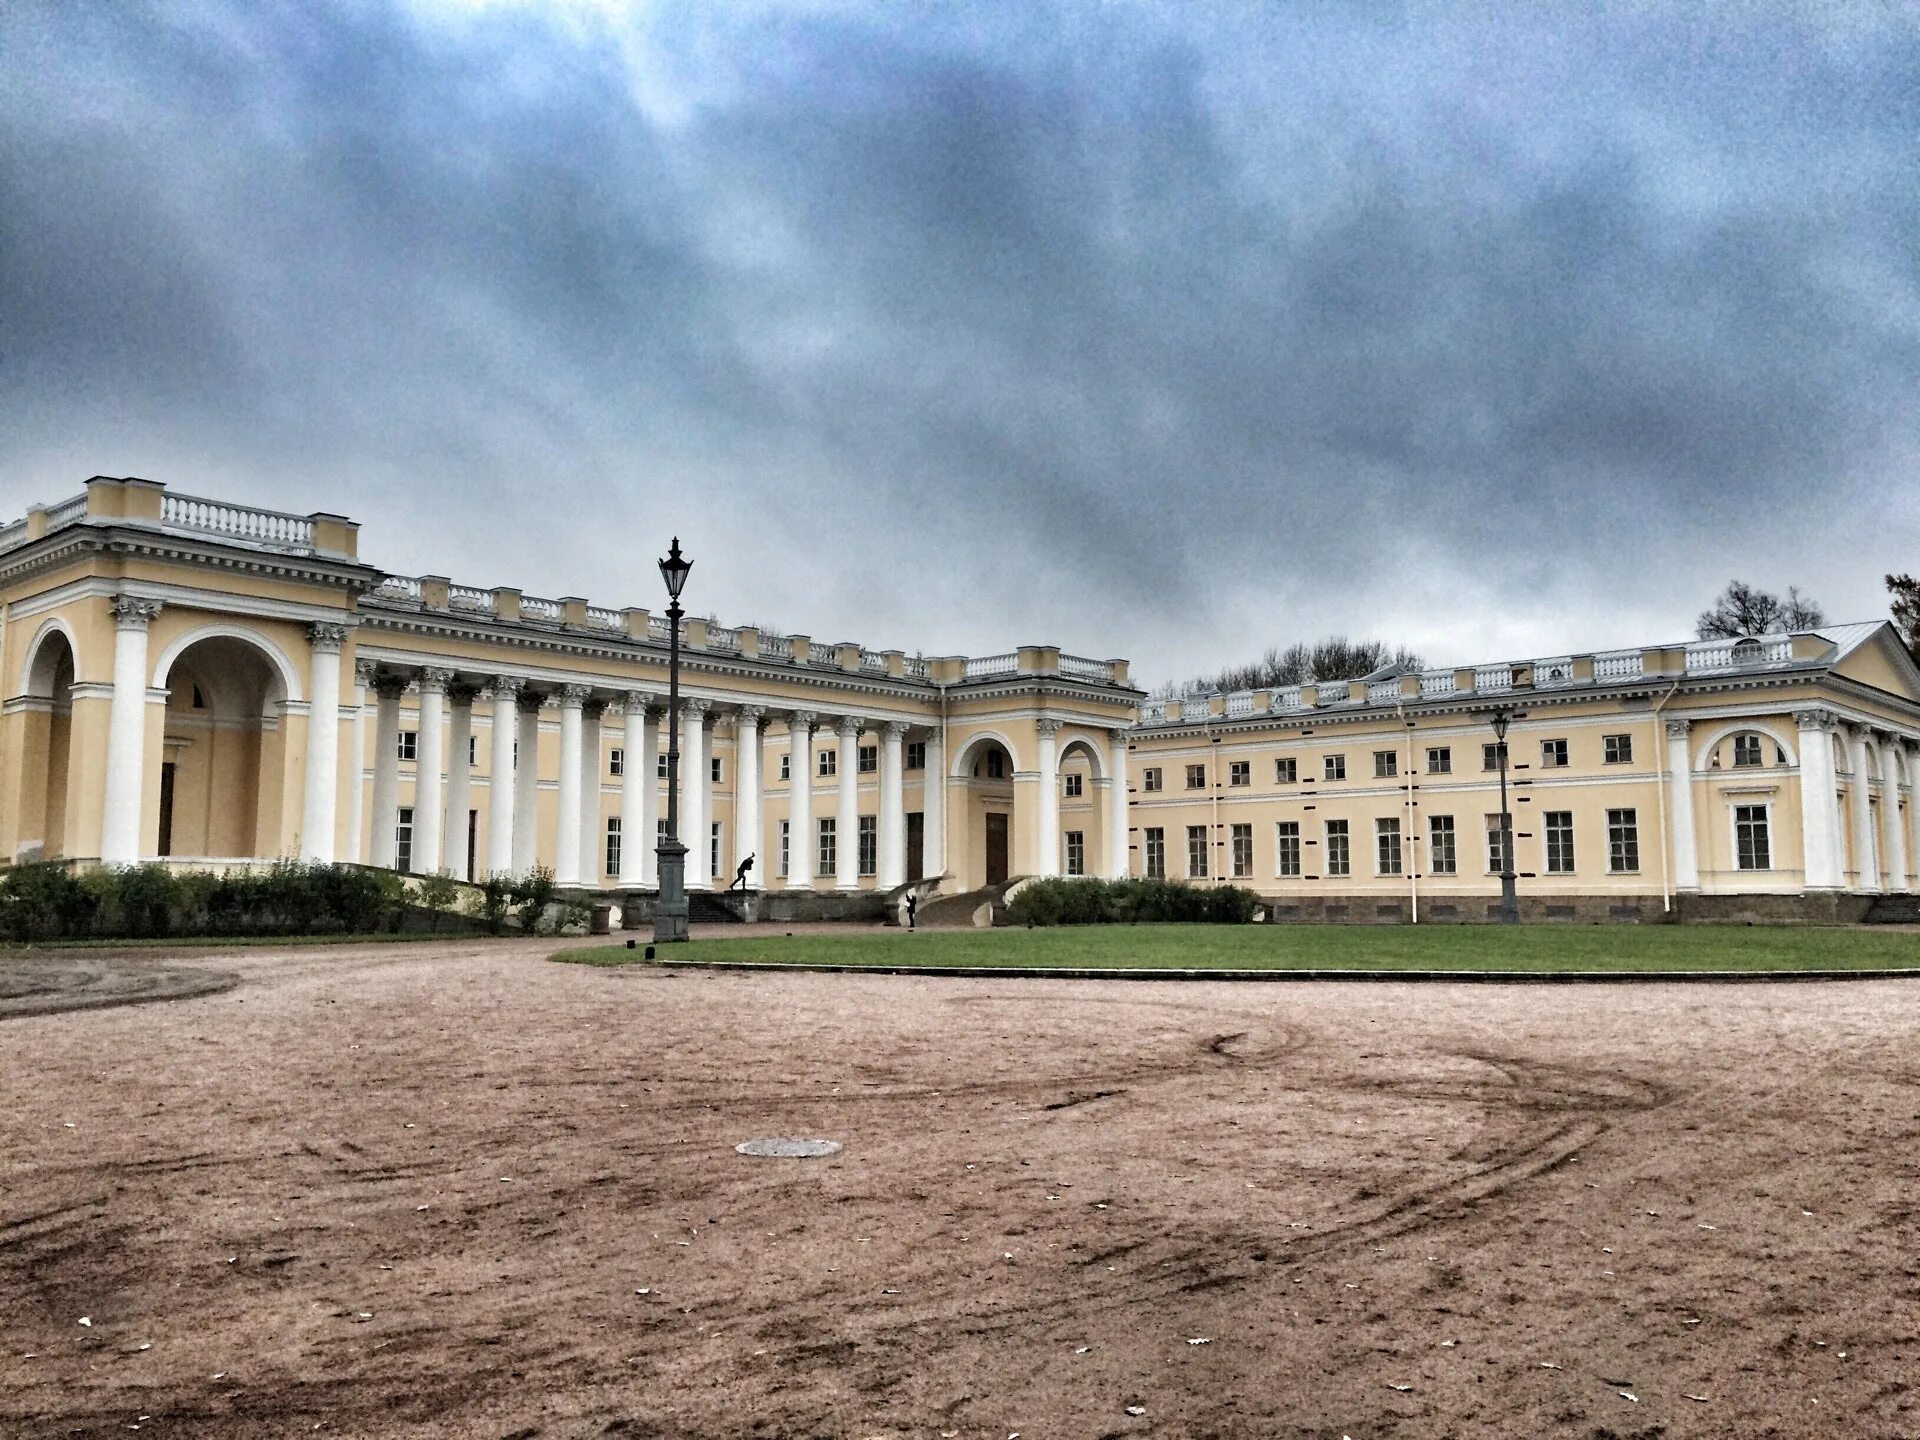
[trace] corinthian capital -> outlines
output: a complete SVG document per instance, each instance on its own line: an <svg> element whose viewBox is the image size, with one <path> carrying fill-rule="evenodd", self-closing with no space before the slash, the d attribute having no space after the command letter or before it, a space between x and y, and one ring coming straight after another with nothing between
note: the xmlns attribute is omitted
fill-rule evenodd
<svg viewBox="0 0 1920 1440"><path fill-rule="evenodd" d="M161 601L122 595L114 598L110 603L110 610L116 621L119 629L145 629L160 613Z"/></svg>
<svg viewBox="0 0 1920 1440"><path fill-rule="evenodd" d="M845 716L840 719L836 728L838 733L842 738L849 739L857 738L863 727L863 722L861 718L856 716Z"/></svg>
<svg viewBox="0 0 1920 1440"><path fill-rule="evenodd" d="M349 627L337 623L316 622L309 626L310 648L317 654L338 654L343 647L349 632Z"/></svg>
<svg viewBox="0 0 1920 1440"><path fill-rule="evenodd" d="M1795 711L1794 718L1799 730L1831 732L1838 728L1838 717L1833 711L1817 707Z"/></svg>
<svg viewBox="0 0 1920 1440"><path fill-rule="evenodd" d="M562 709L580 709L591 693L590 687L578 684L568 684L560 687L556 693Z"/></svg>
<svg viewBox="0 0 1920 1440"><path fill-rule="evenodd" d="M444 692L453 678L454 672L450 669L435 667L425 667L420 673L418 680L421 693Z"/></svg>
<svg viewBox="0 0 1920 1440"><path fill-rule="evenodd" d="M1037 733L1043 737L1053 736L1060 730L1062 723L1059 719L1050 717L1043 717L1036 722Z"/></svg>
<svg viewBox="0 0 1920 1440"><path fill-rule="evenodd" d="M1665 722L1666 735L1671 739L1684 739L1689 736L1692 726L1692 721L1684 718L1668 718Z"/></svg>
<svg viewBox="0 0 1920 1440"><path fill-rule="evenodd" d="M891 720L884 725L884 734L890 740L898 741L904 737L910 727L905 721Z"/></svg>
<svg viewBox="0 0 1920 1440"><path fill-rule="evenodd" d="M803 710L795 710L789 713L788 722L790 730L798 734L811 735L816 725L817 717L815 712Z"/></svg>

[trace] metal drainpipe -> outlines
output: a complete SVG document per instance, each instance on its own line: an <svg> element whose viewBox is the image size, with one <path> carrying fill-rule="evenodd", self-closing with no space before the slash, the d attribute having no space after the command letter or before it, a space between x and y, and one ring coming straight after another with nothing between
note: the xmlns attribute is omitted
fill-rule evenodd
<svg viewBox="0 0 1920 1440"><path fill-rule="evenodd" d="M1213 780L1209 787L1211 810L1208 850L1209 878L1218 883L1221 877L1213 850L1218 843L1219 813L1219 798L1222 777L1218 774L1220 762L1217 758L1220 752L1211 748L1218 743L1213 731L1210 707L1205 733L1209 741L1208 767Z"/></svg>
<svg viewBox="0 0 1920 1440"><path fill-rule="evenodd" d="M1659 825L1663 898L1663 913L1671 913L1672 903L1668 832L1670 824L1666 808L1665 787L1666 750L1660 718L1663 708L1676 692L1684 676L1683 672L1674 681L1668 692L1655 703L1652 714L1656 760L1656 774L1659 811ZM1690 783L1688 777L1682 777L1681 783Z"/></svg>
<svg viewBox="0 0 1920 1440"><path fill-rule="evenodd" d="M1403 788L1405 797L1404 811L1406 831L1402 852L1410 862L1407 868L1410 889L1411 923L1419 924L1418 861L1413 848L1415 841L1413 786L1414 771L1413 766L1412 723L1406 720L1403 698L1396 697L1396 712L1402 722L1406 741L1406 756Z"/></svg>

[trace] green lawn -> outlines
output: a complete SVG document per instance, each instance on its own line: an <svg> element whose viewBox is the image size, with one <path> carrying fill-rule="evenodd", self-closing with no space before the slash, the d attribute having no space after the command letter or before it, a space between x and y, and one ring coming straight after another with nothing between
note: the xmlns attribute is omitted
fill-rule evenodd
<svg viewBox="0 0 1920 1440"><path fill-rule="evenodd" d="M1066 968L1564 972L1761 971L1920 968L1920 935L1855 928L1672 926L1286 926L1140 925L906 933L895 929L844 935L762 935L700 940L662 952L675 964L719 962L1002 968ZM642 948L592 947L559 952L555 960L594 965L645 963Z"/></svg>

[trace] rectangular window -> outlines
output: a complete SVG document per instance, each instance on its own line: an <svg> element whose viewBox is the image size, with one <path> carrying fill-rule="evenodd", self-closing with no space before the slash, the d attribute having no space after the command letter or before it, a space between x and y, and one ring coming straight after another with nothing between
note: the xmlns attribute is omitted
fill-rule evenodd
<svg viewBox="0 0 1920 1440"><path fill-rule="evenodd" d="M616 777L623 775L624 761L624 752L622 748L614 747L609 752L609 774Z"/></svg>
<svg viewBox="0 0 1920 1440"><path fill-rule="evenodd" d="M712 822L710 826L710 841L709 874L717 878L721 875L722 864L721 860L722 850L722 822Z"/></svg>
<svg viewBox="0 0 1920 1440"><path fill-rule="evenodd" d="M830 876L836 872L837 850L837 838L836 819L832 817L822 817L817 820L818 832L818 844L816 874Z"/></svg>
<svg viewBox="0 0 1920 1440"><path fill-rule="evenodd" d="M1569 762L1568 742L1565 738L1545 739L1541 743L1541 763L1543 768L1565 768Z"/></svg>
<svg viewBox="0 0 1920 1440"><path fill-rule="evenodd" d="M1233 824L1230 835L1232 875L1236 878L1247 878L1253 874L1253 844L1251 824Z"/></svg>
<svg viewBox="0 0 1920 1440"><path fill-rule="evenodd" d="M877 816L861 815L858 819L858 860L859 874L863 876L877 875Z"/></svg>
<svg viewBox="0 0 1920 1440"><path fill-rule="evenodd" d="M395 869L402 873L412 873L413 820L414 807L398 807L397 814L395 859Z"/></svg>
<svg viewBox="0 0 1920 1440"><path fill-rule="evenodd" d="M403 761L413 761L417 759L418 732L411 730L398 731L398 758Z"/></svg>
<svg viewBox="0 0 1920 1440"><path fill-rule="evenodd" d="M1329 876L1345 876L1351 873L1349 821L1341 820L1326 822L1326 871Z"/></svg>
<svg viewBox="0 0 1920 1440"><path fill-rule="evenodd" d="M985 757L987 778L994 779L1006 779L1006 765L1007 757L1004 751L996 748L987 752Z"/></svg>
<svg viewBox="0 0 1920 1440"><path fill-rule="evenodd" d="M1608 734L1603 737L1603 756L1605 764L1629 764L1633 759L1632 734Z"/></svg>
<svg viewBox="0 0 1920 1440"><path fill-rule="evenodd" d="M1442 746L1440 747L1429 747L1426 752L1426 769L1429 774L1451 774L1451 747Z"/></svg>
<svg viewBox="0 0 1920 1440"><path fill-rule="evenodd" d="M1550 811L1543 814L1545 836L1546 872L1552 874L1572 874L1575 868L1573 821L1572 811Z"/></svg>
<svg viewBox="0 0 1920 1440"><path fill-rule="evenodd" d="M1229 785L1236 787L1246 787L1250 785L1250 761L1234 761L1229 764Z"/></svg>
<svg viewBox="0 0 1920 1440"><path fill-rule="evenodd" d="M1736 854L1737 867L1741 870L1767 870L1771 868L1768 808L1764 805L1744 805L1735 807Z"/></svg>
<svg viewBox="0 0 1920 1440"><path fill-rule="evenodd" d="M1428 860L1430 872L1436 875L1452 875L1457 873L1456 831L1454 817L1450 815L1429 816L1429 853Z"/></svg>
<svg viewBox="0 0 1920 1440"><path fill-rule="evenodd" d="M1163 879L1166 875L1166 848L1164 827L1148 827L1143 830L1144 860L1144 873L1146 878Z"/></svg>
<svg viewBox="0 0 1920 1440"><path fill-rule="evenodd" d="M1186 788L1191 789L1205 788L1206 782L1206 765L1202 764L1190 764L1185 767L1186 783Z"/></svg>
<svg viewBox="0 0 1920 1440"><path fill-rule="evenodd" d="M1325 755L1323 765L1324 779L1330 781L1344 780L1346 776L1345 758L1343 754Z"/></svg>
<svg viewBox="0 0 1920 1440"><path fill-rule="evenodd" d="M789 782L791 778L791 753L783 753L779 756L778 765L778 779L783 782Z"/></svg>
<svg viewBox="0 0 1920 1440"><path fill-rule="evenodd" d="M620 872L622 855L622 820L618 817L610 817L606 825L604 868L605 874L617 876Z"/></svg>
<svg viewBox="0 0 1920 1440"><path fill-rule="evenodd" d="M1504 874L1508 867L1503 841L1500 813L1491 813L1486 815L1488 870L1490 874Z"/></svg>
<svg viewBox="0 0 1920 1440"><path fill-rule="evenodd" d="M1289 785L1297 783L1298 776L1297 759L1289 756L1275 759L1275 780L1277 784Z"/></svg>
<svg viewBox="0 0 1920 1440"><path fill-rule="evenodd" d="M1081 798L1083 794L1084 778L1080 773L1070 773L1063 776L1064 794L1066 798Z"/></svg>
<svg viewBox="0 0 1920 1440"><path fill-rule="evenodd" d="M655 846L656 850L667 841L668 835L667 824L664 819L658 819L656 823L656 837Z"/></svg>
<svg viewBox="0 0 1920 1440"><path fill-rule="evenodd" d="M661 750L656 753L655 773L657 779L665 779L668 775L668 754L665 750Z"/></svg>
<svg viewBox="0 0 1920 1440"><path fill-rule="evenodd" d="M1748 733L1735 736L1733 742L1733 763L1735 767L1758 767L1763 764L1762 743L1760 735Z"/></svg>
<svg viewBox="0 0 1920 1440"><path fill-rule="evenodd" d="M1209 875L1208 852L1208 835L1206 826L1188 826L1187 831L1188 855L1188 874L1190 878L1205 878Z"/></svg>
<svg viewBox="0 0 1920 1440"><path fill-rule="evenodd" d="M783 880L790 876L791 846L791 822L784 819L778 822L778 874Z"/></svg>
<svg viewBox="0 0 1920 1440"><path fill-rule="evenodd" d="M837 774L837 749L825 749L818 752L817 765L817 774L821 777L829 777Z"/></svg>
<svg viewBox="0 0 1920 1440"><path fill-rule="evenodd" d="M877 773L878 759L878 745L862 745L857 748L857 759L858 773L865 774Z"/></svg>
<svg viewBox="0 0 1920 1440"><path fill-rule="evenodd" d="M909 741L904 746L904 769L908 771L920 771L926 768L927 745L925 741Z"/></svg>
<svg viewBox="0 0 1920 1440"><path fill-rule="evenodd" d="M714 755L710 760L710 767L711 783L717 786L722 783L722 758Z"/></svg>
<svg viewBox="0 0 1920 1440"><path fill-rule="evenodd" d="M1620 874L1636 873L1639 869L1637 814L1634 808L1608 809L1607 815L1609 848L1609 869L1611 873Z"/></svg>
<svg viewBox="0 0 1920 1440"><path fill-rule="evenodd" d="M467 753L467 761L470 768L477 766L477 737L469 734Z"/></svg>
<svg viewBox="0 0 1920 1440"><path fill-rule="evenodd" d="M1505 758L1506 746L1502 743L1483 743L1483 771L1491 772L1501 770Z"/></svg>
<svg viewBox="0 0 1920 1440"><path fill-rule="evenodd" d="M1376 820L1377 873L1384 876L1400 875L1403 871L1401 832L1401 821L1397 818L1381 818Z"/></svg>
<svg viewBox="0 0 1920 1440"><path fill-rule="evenodd" d="M1070 876L1085 876L1085 849L1084 832L1076 830L1065 832L1065 858L1066 874Z"/></svg>
<svg viewBox="0 0 1920 1440"><path fill-rule="evenodd" d="M1297 877L1302 874L1300 826L1298 822L1278 822L1276 829L1276 847L1277 875L1284 877Z"/></svg>
<svg viewBox="0 0 1920 1440"><path fill-rule="evenodd" d="M1163 789L1163 773L1160 767L1146 767L1142 773L1142 791L1147 792L1157 792Z"/></svg>
<svg viewBox="0 0 1920 1440"><path fill-rule="evenodd" d="M1374 772L1375 778L1389 778L1397 775L1397 752L1390 750L1375 750L1373 754Z"/></svg>

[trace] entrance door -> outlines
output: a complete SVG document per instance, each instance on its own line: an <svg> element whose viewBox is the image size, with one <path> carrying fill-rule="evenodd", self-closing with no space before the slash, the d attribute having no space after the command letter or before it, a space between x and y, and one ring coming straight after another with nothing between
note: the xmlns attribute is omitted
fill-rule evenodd
<svg viewBox="0 0 1920 1440"><path fill-rule="evenodd" d="M924 812L907 812L906 820L907 881L912 882L925 878L925 839Z"/></svg>
<svg viewBox="0 0 1920 1440"><path fill-rule="evenodd" d="M174 806L176 767L175 762L163 762L161 769L159 813L159 826L157 854L164 857L172 854L171 836Z"/></svg>
<svg viewBox="0 0 1920 1440"><path fill-rule="evenodd" d="M1009 816L1005 813L990 812L985 816L986 826L985 836L986 884L992 886L1004 883L1008 878L1009 838Z"/></svg>

